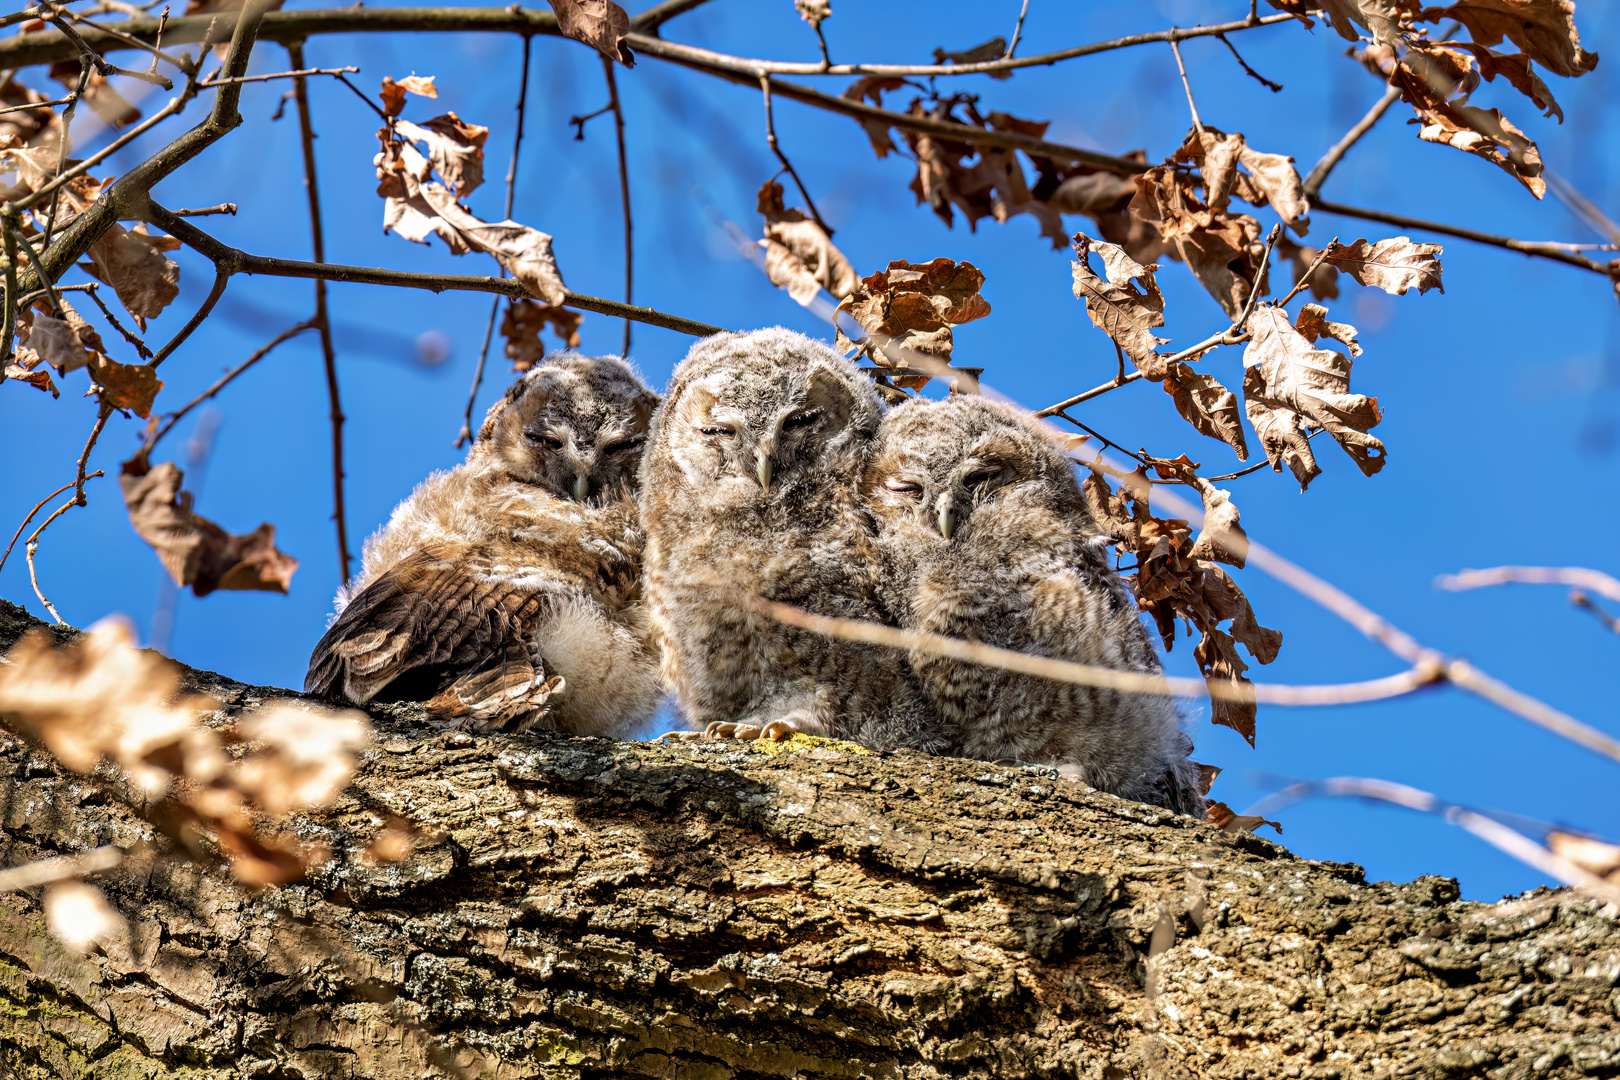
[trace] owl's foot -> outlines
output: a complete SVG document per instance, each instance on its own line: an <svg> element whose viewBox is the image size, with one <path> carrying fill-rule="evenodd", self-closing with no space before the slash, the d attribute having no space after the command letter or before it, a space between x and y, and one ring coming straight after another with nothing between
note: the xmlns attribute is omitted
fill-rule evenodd
<svg viewBox="0 0 1620 1080"><path fill-rule="evenodd" d="M681 741L716 741L728 739L743 741L753 741L762 739L781 740L787 739L798 733L800 729L792 720L783 718L770 721L763 725L744 722L710 722L703 731L673 731L660 736L658 741L670 739Z"/></svg>

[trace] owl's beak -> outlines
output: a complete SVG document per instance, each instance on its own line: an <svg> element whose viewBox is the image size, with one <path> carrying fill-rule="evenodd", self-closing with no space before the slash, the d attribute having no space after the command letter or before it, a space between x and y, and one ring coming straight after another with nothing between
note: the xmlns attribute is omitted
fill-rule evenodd
<svg viewBox="0 0 1620 1080"><path fill-rule="evenodd" d="M589 495L589 480L585 473L581 472L576 474L576 479L572 489L574 500L584 503Z"/></svg>
<svg viewBox="0 0 1620 1080"><path fill-rule="evenodd" d="M773 477L773 463L767 447L760 447L755 450L757 465L756 473L761 489L768 491Z"/></svg>
<svg viewBox="0 0 1620 1080"><path fill-rule="evenodd" d="M952 501L948 495L940 501L937 521L939 532L945 540L949 541L954 533L957 523L957 518Z"/></svg>

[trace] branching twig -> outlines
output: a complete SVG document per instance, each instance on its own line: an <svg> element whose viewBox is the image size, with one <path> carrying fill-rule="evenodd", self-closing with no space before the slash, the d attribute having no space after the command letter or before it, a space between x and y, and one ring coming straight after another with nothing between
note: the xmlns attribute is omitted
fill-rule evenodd
<svg viewBox="0 0 1620 1080"><path fill-rule="evenodd" d="M1304 191L1308 197L1314 198L1330 173L1347 152L1375 125L1384 114L1400 98L1400 89L1391 86L1364 116L1332 147L1318 161L1304 181Z"/></svg>
<svg viewBox="0 0 1620 1080"><path fill-rule="evenodd" d="M1180 77L1184 87L1190 110L1193 127L1200 135L1204 131L1190 86L1178 43L1178 32L1176 28L1172 27L1168 41L1174 55Z"/></svg>
<svg viewBox="0 0 1620 1080"><path fill-rule="evenodd" d="M1268 236L1250 293L1238 316L1228 331L1227 336L1235 341L1237 336L1244 328L1261 292L1261 282L1265 279L1267 269L1272 252L1282 232L1282 225L1278 223L1273 225Z"/></svg>
<svg viewBox="0 0 1620 1080"><path fill-rule="evenodd" d="M822 218L801 178L780 146L774 128L771 79L768 74L763 74L758 78L763 95L767 142L773 152L783 167L793 179L814 221L830 238L833 234L833 230Z"/></svg>
<svg viewBox="0 0 1620 1080"><path fill-rule="evenodd" d="M125 327L110 308L99 296L99 283L90 283L83 288L98 307L108 322L137 352L142 358L150 360L155 356L143 340Z"/></svg>
<svg viewBox="0 0 1620 1080"><path fill-rule="evenodd" d="M341 405L334 348L327 302L326 281L318 277L314 281L314 313L310 321L319 334L329 401L329 417L331 426L334 518L341 580L345 585L349 581L351 557L348 547L344 481L343 425L345 420ZM324 263L324 236L316 170L313 133L305 76L294 74L294 92L299 124L314 260L316 264ZM295 70L304 69L302 44L289 44L287 48L291 65Z"/></svg>
<svg viewBox="0 0 1620 1080"><path fill-rule="evenodd" d="M239 206L234 203L223 203L215 206L195 209L182 208L171 212L178 217L191 217L224 214L235 216L238 212Z"/></svg>
<svg viewBox="0 0 1620 1080"><path fill-rule="evenodd" d="M1570 601L1574 606L1589 613L1599 620L1605 627L1616 634L1620 634L1620 619L1593 602L1584 592L1577 590L1570 593Z"/></svg>
<svg viewBox="0 0 1620 1080"><path fill-rule="evenodd" d="M185 326L167 343L158 350L149 363L150 367L157 367L173 353L208 317L226 289L230 276L226 271L216 268L216 276L209 293L202 304Z"/></svg>
<svg viewBox="0 0 1620 1080"><path fill-rule="evenodd" d="M1326 259L1338 240L1336 235L1330 242L1321 249L1316 257L1292 288L1289 293L1278 302L1277 306L1284 307L1296 296L1308 286L1314 274Z"/></svg>
<svg viewBox="0 0 1620 1080"><path fill-rule="evenodd" d="M76 479L63 485L38 502L34 506L20 524L4 551L0 556L0 570L2 570L19 537L32 519L46 504L66 490L84 482ZM101 470L86 475L85 480L105 475Z"/></svg>
<svg viewBox="0 0 1620 1080"><path fill-rule="evenodd" d="M287 78L299 79L313 75L324 75L337 76L348 73L356 73L361 69L353 66L338 68L314 68L257 75L226 78L212 77L198 84L200 88L206 89L233 83L237 84L266 81Z"/></svg>
<svg viewBox="0 0 1620 1080"><path fill-rule="evenodd" d="M633 225L623 110L617 87L613 61L603 57L602 61L610 98L609 106L614 114L623 220L624 224L625 277L624 303L632 304L633 272ZM624 322L624 333L622 354L627 360L630 354L633 320L626 318ZM769 115L768 93L767 95L767 115Z"/></svg>
<svg viewBox="0 0 1620 1080"><path fill-rule="evenodd" d="M505 218L510 219L515 201L515 187L519 156L524 134L532 39L526 36L523 41L518 100L516 104L517 117L513 148L506 177ZM463 426L454 444L458 449L472 440L473 432L471 425L473 413L483 377L502 299L498 295L493 301L465 410ZM610 83L612 78L611 60L608 66ZM506 273L503 265L500 276L505 279ZM583 122L578 131L583 138Z"/></svg>
<svg viewBox="0 0 1620 1080"><path fill-rule="evenodd" d="M1018 18L1007 48L1002 58L1004 60L1012 59L1021 37L1022 31L1029 7L1029 0L1023 0Z"/></svg>
<svg viewBox="0 0 1620 1080"><path fill-rule="evenodd" d="M268 355L280 345L294 337L316 326L315 321L311 319L299 323L285 330L253 353L242 363L222 376L209 387L180 409L168 415L166 421L143 443L142 452L147 453L187 414L205 401L212 398L229 383Z"/></svg>

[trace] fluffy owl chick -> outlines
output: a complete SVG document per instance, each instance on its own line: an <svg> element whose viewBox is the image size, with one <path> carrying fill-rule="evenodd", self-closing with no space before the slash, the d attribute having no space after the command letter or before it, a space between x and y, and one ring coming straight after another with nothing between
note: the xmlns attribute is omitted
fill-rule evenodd
<svg viewBox="0 0 1620 1080"><path fill-rule="evenodd" d="M647 532L646 587L651 620L664 648L664 671L688 719L720 735L781 735L796 731L851 740L880 748L907 747L938 753L946 745L901 654L839 641L783 625L743 605L750 594L828 615L880 619L873 574L875 559L859 502L857 479L881 417L875 387L854 365L821 343L779 327L750 333L717 335L697 343L678 367L652 426L641 474L641 520Z"/></svg>
<svg viewBox="0 0 1620 1080"><path fill-rule="evenodd" d="M396 509L389 523L366 543L361 574L338 596L338 614L312 655L304 690L364 704L374 700L422 700L433 713L476 730L547 728L577 734L625 734L650 718L662 690L641 602L640 564L643 541L634 503L637 468L657 398L620 359L556 354L518 380L489 412L465 463L427 479Z"/></svg>
<svg viewBox="0 0 1620 1080"><path fill-rule="evenodd" d="M884 605L902 627L1075 662L1137 672L1162 670L1131 594L1105 559L1105 545L1064 454L1045 437L1037 423L1013 409L976 396L956 396L940 402L910 401L885 417L863 479L863 495L875 522ZM1203 814L1196 767L1186 759L1190 747L1170 699L1057 682L918 653L910 661L952 738L952 752L973 758L1051 764L1101 790L1195 815Z"/></svg>

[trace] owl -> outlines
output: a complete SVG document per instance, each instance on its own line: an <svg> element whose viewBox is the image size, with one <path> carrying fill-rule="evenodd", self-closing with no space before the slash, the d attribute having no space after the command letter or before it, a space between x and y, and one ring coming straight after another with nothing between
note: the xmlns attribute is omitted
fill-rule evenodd
<svg viewBox="0 0 1620 1080"><path fill-rule="evenodd" d="M650 718L662 693L655 647L650 640L639 584L643 543L634 500L638 466L657 397L621 359L561 353L528 372L491 408L465 463L424 480L365 546L362 573L339 594L337 615L311 657L304 690L363 704L373 701L425 701L429 712L472 730L526 730L536 726L577 734L624 735Z"/></svg>
<svg viewBox="0 0 1620 1080"><path fill-rule="evenodd" d="M902 627L1085 664L1152 674L1162 669L1130 591L1109 564L1103 537L1081 494L1071 463L1034 422L1015 409L976 396L955 396L940 402L914 400L892 410L883 421L861 482L878 549L880 593L886 612ZM931 705L946 726L953 753L972 758L1056 765L1067 775L1114 794L1196 815L1204 813L1196 766L1186 759L1191 748L1171 699L1057 682L914 652L910 660Z"/></svg>
<svg viewBox="0 0 1620 1080"><path fill-rule="evenodd" d="M753 332L719 334L697 343L678 367L652 425L641 473L641 520L647 533L646 588L651 622L663 648L665 675L688 719L713 736L778 737L795 731L855 741L878 748L905 747L938 753L946 744L901 653L837 640L787 626L744 606L749 595L791 604L821 615L880 619L873 549L859 500L858 479L881 416L875 387L853 364L823 344L780 327Z"/></svg>

